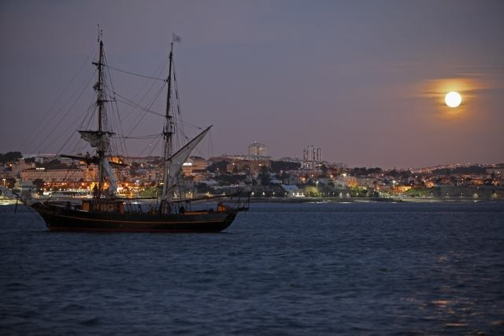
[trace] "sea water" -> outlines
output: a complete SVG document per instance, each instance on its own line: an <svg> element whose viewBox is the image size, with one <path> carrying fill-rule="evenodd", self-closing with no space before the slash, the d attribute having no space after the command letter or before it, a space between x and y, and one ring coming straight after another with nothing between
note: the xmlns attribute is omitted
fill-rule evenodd
<svg viewBox="0 0 504 336"><path fill-rule="evenodd" d="M241 214L226 232L217 234L48 233L40 216L21 206L15 215L12 206L0 206L0 334L5 335L108 335L113 334L132 335L367 335L504 334L504 203L450 203L252 204L250 212Z"/></svg>

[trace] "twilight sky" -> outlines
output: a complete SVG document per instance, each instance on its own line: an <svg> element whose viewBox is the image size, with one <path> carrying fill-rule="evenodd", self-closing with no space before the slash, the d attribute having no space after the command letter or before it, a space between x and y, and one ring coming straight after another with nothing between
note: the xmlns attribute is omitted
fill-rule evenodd
<svg viewBox="0 0 504 336"><path fill-rule="evenodd" d="M216 1L0 1L0 153L18 150L24 153L50 153L87 150L71 136L80 124L93 100L94 61L97 54L97 23L103 28L107 62L113 67L156 77L166 60L172 33L182 36L182 43L175 44L175 63L185 122L201 126L214 125L210 142L214 152L201 151L201 155L244 154L252 141L263 142L273 157L301 157L303 148L309 145L321 147L326 161L346 163L350 166L419 167L450 163L504 163L504 1L384 1L295 1ZM163 114L165 91L160 91L162 83L109 70L116 93ZM130 136L160 133L164 119L148 113ZM120 114L126 134L143 115L120 102L111 114ZM129 155L147 155L155 144L148 139L127 142ZM452 109L443 104L444 95L453 89L461 93L464 101L459 108ZM151 104L152 99L159 91L161 99ZM161 146L157 146L152 155L161 154ZM146 93L152 83L157 86Z"/></svg>

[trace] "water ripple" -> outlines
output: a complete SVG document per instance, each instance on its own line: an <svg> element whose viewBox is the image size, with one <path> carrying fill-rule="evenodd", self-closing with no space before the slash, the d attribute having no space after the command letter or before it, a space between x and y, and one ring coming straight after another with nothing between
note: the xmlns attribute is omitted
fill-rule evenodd
<svg viewBox="0 0 504 336"><path fill-rule="evenodd" d="M6 207L0 207L0 291L0 328L5 335L65 335L69 334L180 335L373 335L504 334L504 208L501 203L370 204L255 204L250 212L240 216L227 233L192 235L48 233L38 216L26 210L15 215Z"/></svg>

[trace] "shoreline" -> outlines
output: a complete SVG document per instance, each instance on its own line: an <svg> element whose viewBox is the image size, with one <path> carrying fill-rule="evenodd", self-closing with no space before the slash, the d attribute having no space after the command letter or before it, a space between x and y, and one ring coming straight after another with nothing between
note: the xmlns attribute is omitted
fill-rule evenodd
<svg viewBox="0 0 504 336"><path fill-rule="evenodd" d="M314 203L470 203L481 202L504 203L504 199L486 199L464 198L457 197L449 198L381 198L355 197L342 198L334 197L301 197L297 198L281 197L254 197L250 199L250 203L266 203L289 204ZM18 200L3 198L5 199L0 199L0 206L6 206L18 204L19 205L26 205ZM75 199L71 199L70 201L75 201Z"/></svg>
<svg viewBox="0 0 504 336"><path fill-rule="evenodd" d="M438 203L442 202L449 203L463 203L486 202L504 202L504 199L486 199L464 198L460 198L456 197L452 198L380 198L355 197L343 198L319 197L286 198L276 197L255 197L250 199L250 203L286 203L290 204L299 203Z"/></svg>

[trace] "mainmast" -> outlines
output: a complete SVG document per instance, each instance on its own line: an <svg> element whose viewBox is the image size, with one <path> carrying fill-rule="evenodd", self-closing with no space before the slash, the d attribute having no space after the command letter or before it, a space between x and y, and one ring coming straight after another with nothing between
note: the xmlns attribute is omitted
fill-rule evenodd
<svg viewBox="0 0 504 336"><path fill-rule="evenodd" d="M169 176L169 168L170 170L169 160L172 155L173 151L173 141L174 127L173 117L171 114L172 77L173 51L173 46L175 41L180 39L174 35L170 46L169 63L169 71L167 79L168 88L167 91L166 116L166 124L163 130L164 140L165 138L164 151L164 163L163 182L163 186L161 200L164 201L168 201L170 197L169 196L171 192L171 188Z"/></svg>
<svg viewBox="0 0 504 336"><path fill-rule="evenodd" d="M97 98L96 103L98 107L98 133L97 131L98 138L101 138L103 134L102 116L104 107L103 86L103 68L104 64L103 62L104 54L103 41L101 37L101 32L100 30L98 39L99 43L99 61L92 63L98 68L98 81L94 88L97 93ZM101 195L103 186L104 178L103 169L104 171L103 163L105 159L105 146L101 145L97 147L97 152L99 160L98 171L98 199Z"/></svg>

